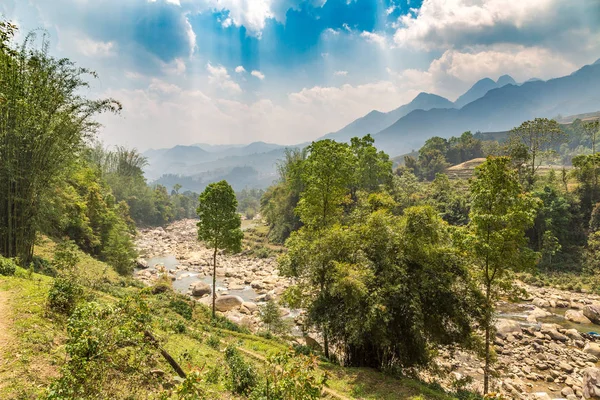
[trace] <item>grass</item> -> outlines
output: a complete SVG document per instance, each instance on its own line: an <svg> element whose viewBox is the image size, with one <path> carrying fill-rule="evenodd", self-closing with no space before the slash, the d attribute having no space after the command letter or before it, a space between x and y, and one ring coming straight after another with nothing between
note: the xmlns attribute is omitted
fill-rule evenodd
<svg viewBox="0 0 600 400"><path fill-rule="evenodd" d="M8 400L37 398L45 393L45 388L59 376L66 359L65 345L67 337L67 318L53 314L47 309L46 298L54 278L18 269L14 277L0 277L0 304L9 310L7 318L0 322L0 398ZM171 305L174 300L188 301L186 297L170 292L153 295L149 289L141 289L134 282L120 277L105 264L81 253L78 271L85 285L85 298L104 303L113 303L128 294L142 291L154 317L152 329L161 344L186 371L196 368L222 375L226 369L222 351L230 343L244 350L244 358L254 364L257 370L263 369L264 357L288 349L289 345L282 339L268 339L250 334L224 329L211 323L209 310L204 306L193 302L193 314L191 319L186 319L175 311ZM410 378L396 378L368 368L346 368L324 362L320 364L320 371L329 375L327 386L345 398L370 399L421 399L444 400L453 398L440 391ZM224 379L208 385L218 399L239 399L225 389ZM36 255L52 260L54 244L48 239L42 239L36 248ZM165 372L165 386L175 374L164 360L157 355L157 368ZM144 396L132 398L155 398L158 393L156 385L139 389ZM218 346L211 346L209 337L218 338ZM6 345L2 347L2 333L7 336Z"/></svg>

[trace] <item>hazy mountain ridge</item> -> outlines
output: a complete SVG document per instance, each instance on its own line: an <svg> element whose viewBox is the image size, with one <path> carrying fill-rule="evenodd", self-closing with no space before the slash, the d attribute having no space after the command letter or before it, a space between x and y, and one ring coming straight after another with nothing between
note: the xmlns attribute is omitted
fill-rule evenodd
<svg viewBox="0 0 600 400"><path fill-rule="evenodd" d="M427 138L433 136L441 136L446 137L459 134L465 131L499 131L508 130L526 120L538 117L554 117L559 114L568 115L595 111L600 109L600 63L583 67L570 75L545 81L530 81L518 86L509 84L489 91L481 98L470 103L458 110L454 109L418 110L410 113L374 136L378 147L392 155L408 152L422 145Z"/></svg>

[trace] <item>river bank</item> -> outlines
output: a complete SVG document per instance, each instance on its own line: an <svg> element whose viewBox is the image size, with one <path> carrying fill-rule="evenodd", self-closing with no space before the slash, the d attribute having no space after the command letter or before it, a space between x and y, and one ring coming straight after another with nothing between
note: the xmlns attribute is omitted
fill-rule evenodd
<svg viewBox="0 0 600 400"><path fill-rule="evenodd" d="M550 288L541 288L520 284L526 293L516 304L503 301L498 304L497 328L498 332L494 341L497 355L495 387L504 395L514 399L547 398L581 399L583 394L583 372L586 368L598 366L600 347L591 331L600 331L600 325L594 324L586 315L593 316L597 306L597 323L600 323L600 297L589 293L576 293ZM196 287L212 286L212 251L197 241L195 220L182 220L163 228L141 230L135 243L147 268L136 271L136 277L150 285L164 272L172 278L174 289L191 296ZM241 254L235 255L219 254L218 259L216 292L223 304L222 311L227 318L256 332L262 328L258 316L258 306L269 299L278 297L290 284L289 279L279 276L276 259L272 257L260 259ZM450 385L452 380L470 377L474 380L469 386L475 391L481 388L483 363L475 354L461 350L441 349L437 361L445 372L445 376L424 374L424 378L439 381L445 386ZM293 320L298 318L298 311L282 309L282 313ZM210 296L204 292L204 296L193 296L198 301L210 305ZM296 328L298 341L304 341ZM237 299L224 301L232 297Z"/></svg>

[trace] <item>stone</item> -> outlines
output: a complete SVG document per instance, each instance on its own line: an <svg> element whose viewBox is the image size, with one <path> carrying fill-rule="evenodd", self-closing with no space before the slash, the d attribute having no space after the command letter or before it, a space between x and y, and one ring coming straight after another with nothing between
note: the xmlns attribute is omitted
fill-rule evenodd
<svg viewBox="0 0 600 400"><path fill-rule="evenodd" d="M573 310L567 310L564 315L565 319L576 323L587 324L591 323L590 319L587 318L581 311Z"/></svg>
<svg viewBox="0 0 600 400"><path fill-rule="evenodd" d="M210 294L212 293L211 286L201 281L194 283L192 287L192 295L196 297L201 297L205 295Z"/></svg>
<svg viewBox="0 0 600 400"><path fill-rule="evenodd" d="M532 393L533 399L540 400L551 400L551 397L545 392L534 392L536 393Z"/></svg>
<svg viewBox="0 0 600 400"><path fill-rule="evenodd" d="M550 330L546 333L550 336L551 339L564 342L568 340L568 337L565 335L561 333L556 330Z"/></svg>
<svg viewBox="0 0 600 400"><path fill-rule="evenodd" d="M573 372L574 368L571 364L564 362L560 362L558 365L559 368L564 371L568 373L569 373Z"/></svg>
<svg viewBox="0 0 600 400"><path fill-rule="evenodd" d="M594 367L592 368L587 368L583 373L583 396L587 399L600 399L600 369Z"/></svg>
<svg viewBox="0 0 600 400"><path fill-rule="evenodd" d="M569 337L571 339L575 341L583 340L582 339L582 337L580 333L575 329L569 329L565 331L565 335Z"/></svg>
<svg viewBox="0 0 600 400"><path fill-rule="evenodd" d="M550 305L549 301L544 299L538 298L534 298L532 302L532 304L538 307L549 307Z"/></svg>
<svg viewBox="0 0 600 400"><path fill-rule="evenodd" d="M142 258L138 258L136 261L136 264L137 268L142 269L147 269L149 266L146 260Z"/></svg>
<svg viewBox="0 0 600 400"><path fill-rule="evenodd" d="M516 333L520 334L522 331L519 323L516 321L504 319L500 319L496 324L496 335L503 339L504 339L510 334L516 334Z"/></svg>
<svg viewBox="0 0 600 400"><path fill-rule="evenodd" d="M215 302L215 306L218 311L225 312L233 309L242 305L243 304L243 300L241 297L233 295L225 295L217 297Z"/></svg>
<svg viewBox="0 0 600 400"><path fill-rule="evenodd" d="M585 353L590 354L596 357L600 357L600 345L596 343L590 342L591 343L587 343L583 349L584 354Z"/></svg>
<svg viewBox="0 0 600 400"><path fill-rule="evenodd" d="M588 305L584 306L583 311L583 315L589 319L592 323L596 324L600 324L600 305L598 304L591 304L593 305Z"/></svg>
<svg viewBox="0 0 600 400"><path fill-rule="evenodd" d="M570 395L574 395L574 392L572 388L567 386L568 387L564 387L561 391L561 395L565 397L569 396Z"/></svg>
<svg viewBox="0 0 600 400"><path fill-rule="evenodd" d="M252 302L246 302L242 303L242 306L250 311L251 313L257 311L258 309L258 307L256 303Z"/></svg>

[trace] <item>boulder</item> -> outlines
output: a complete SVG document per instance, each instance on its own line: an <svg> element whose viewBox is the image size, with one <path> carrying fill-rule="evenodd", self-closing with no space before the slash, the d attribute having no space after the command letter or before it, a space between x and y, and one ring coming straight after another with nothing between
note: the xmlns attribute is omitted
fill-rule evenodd
<svg viewBox="0 0 600 400"><path fill-rule="evenodd" d="M142 258L139 258L136 260L136 264L137 268L141 269L145 269L149 267L149 266L146 260Z"/></svg>
<svg viewBox="0 0 600 400"><path fill-rule="evenodd" d="M533 304L538 307L550 307L550 305L549 301L544 299L538 298L534 298L532 302L532 304Z"/></svg>
<svg viewBox="0 0 600 400"><path fill-rule="evenodd" d="M518 333L519 335L522 331L519 323L516 321L504 319L500 319L496 324L496 335L503 339L506 338L509 334L513 334Z"/></svg>
<svg viewBox="0 0 600 400"><path fill-rule="evenodd" d="M233 309L243 304L243 300L241 297L233 295L224 295L216 298L215 306L218 311L225 312Z"/></svg>
<svg viewBox="0 0 600 400"><path fill-rule="evenodd" d="M577 341L582 340L582 337L580 333L575 329L569 329L564 332L566 336L575 341Z"/></svg>
<svg viewBox="0 0 600 400"><path fill-rule="evenodd" d="M551 400L551 397L545 392L534 392L536 393L532 393L532 395L533 399L540 400Z"/></svg>
<svg viewBox="0 0 600 400"><path fill-rule="evenodd" d="M583 377L583 392L584 398L589 399L600 399L600 368L591 367L584 370Z"/></svg>
<svg viewBox="0 0 600 400"><path fill-rule="evenodd" d="M257 311L258 309L258 307L256 303L252 302L245 302L241 305L250 311L251 313Z"/></svg>
<svg viewBox="0 0 600 400"><path fill-rule="evenodd" d="M592 323L596 324L600 324L600 305L596 304L591 304L593 305L588 305L584 306L583 311L583 315L589 319Z"/></svg>
<svg viewBox="0 0 600 400"><path fill-rule="evenodd" d="M600 357L600 345L596 343L591 342L586 344L583 350L584 353L590 354L596 357Z"/></svg>
<svg viewBox="0 0 600 400"><path fill-rule="evenodd" d="M556 330L548 330L550 331L546 332L551 338L553 340L563 341L563 342L568 340L568 337L565 335L561 333Z"/></svg>
<svg viewBox="0 0 600 400"><path fill-rule="evenodd" d="M196 297L201 297L208 294L211 294L212 292L210 285L200 281L201 282L196 282L192 287L192 295Z"/></svg>
<svg viewBox="0 0 600 400"><path fill-rule="evenodd" d="M567 310L564 315L565 319L576 323L580 323L587 324L591 323L590 319L587 318L581 311L573 310Z"/></svg>

